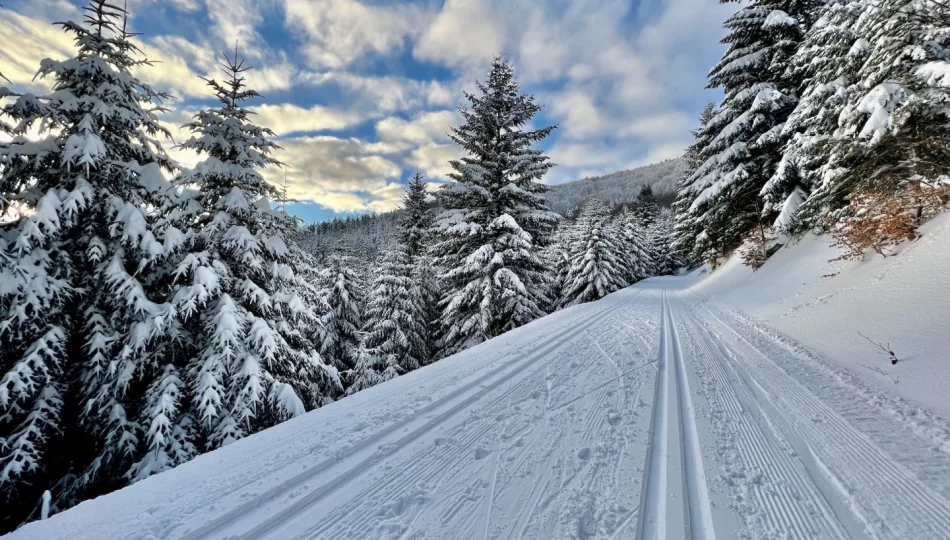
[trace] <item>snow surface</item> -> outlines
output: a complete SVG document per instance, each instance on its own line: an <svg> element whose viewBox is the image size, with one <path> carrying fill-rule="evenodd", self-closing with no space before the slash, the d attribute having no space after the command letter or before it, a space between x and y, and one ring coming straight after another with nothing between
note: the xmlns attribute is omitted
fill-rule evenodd
<svg viewBox="0 0 950 540"><path fill-rule="evenodd" d="M811 237L782 249L755 273L732 259L716 272L647 280L596 302L569 308L449 358L294 419L116 492L13 532L10 539L302 538L338 539L499 538L505 539L720 538L942 539L950 532L950 413L950 354L950 214L926 224L921 240L901 247L899 255L860 262L826 262L836 256L825 237ZM857 332L891 344L901 361L895 367Z"/></svg>

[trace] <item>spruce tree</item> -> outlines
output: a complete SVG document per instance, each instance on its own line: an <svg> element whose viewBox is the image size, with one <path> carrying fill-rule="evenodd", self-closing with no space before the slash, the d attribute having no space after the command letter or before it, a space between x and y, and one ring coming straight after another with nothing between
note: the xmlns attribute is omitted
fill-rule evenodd
<svg viewBox="0 0 950 540"><path fill-rule="evenodd" d="M182 289L175 292L174 303L189 329L189 343L193 348L187 371L196 419L206 448L216 448L324 403L339 391L338 373L322 361L313 342L320 321L314 302L315 293L305 277L305 257L288 237L295 224L284 212L272 210L269 202L280 196L278 189L264 180L262 170L283 165L271 155L278 148L271 130L254 124L244 102L261 96L246 86L244 74L248 69L236 55L223 63L224 82L206 78L219 106L199 111L186 126L193 135L180 145L205 157L203 161L177 179L181 186L199 191L186 203L183 220L193 231L188 240L188 247L175 272Z"/></svg>
<svg viewBox="0 0 950 540"><path fill-rule="evenodd" d="M763 212L759 192L775 171L784 141L783 124L796 104L800 82L786 74L786 68L803 35L817 15L822 0L753 0L726 21L728 50L709 75L709 87L723 89L725 96L716 114L703 127L703 138L709 139L702 152L703 163L689 179L689 190L696 195L687 212L692 227L701 231L695 236L704 242L702 257L721 255L737 245L745 233L759 223Z"/></svg>
<svg viewBox="0 0 950 540"><path fill-rule="evenodd" d="M365 290L364 270L362 261L353 255L351 248L344 246L330 256L327 266L320 273L319 284L325 296L325 311L320 319L322 323L320 353L325 361L342 372L352 370L355 365L355 352L361 340L360 331L363 326L363 305Z"/></svg>
<svg viewBox="0 0 950 540"><path fill-rule="evenodd" d="M401 372L413 371L425 363L427 356L424 321L411 266L403 246L397 245L383 255L378 271L371 288L364 316L365 321L363 343L368 348L374 351L383 358L395 357Z"/></svg>
<svg viewBox="0 0 950 540"><path fill-rule="evenodd" d="M633 215L640 223L642 227L647 228L653 225L659 214L659 207L651 185L645 185L641 190L632 206L631 211Z"/></svg>
<svg viewBox="0 0 950 540"><path fill-rule="evenodd" d="M434 221L433 213L427 200L427 184L421 173L417 171L407 184L403 200L403 212L400 219L398 232L399 240L405 248L405 254L410 265L414 265L417 261L425 256L428 248L428 235Z"/></svg>
<svg viewBox="0 0 950 540"><path fill-rule="evenodd" d="M832 1L823 9L819 18L806 34L790 63L787 71L794 79L802 81L801 98L783 128L783 137L788 140L775 171L762 190L763 212L777 216L773 225L777 230L795 232L808 225L799 219L798 210L814 189L821 185L823 173L834 168L828 146L838 128L838 120L844 107L854 94L859 91L858 73L870 50L870 44L859 36L858 23L869 11L870 6L866 0L853 0L845 2Z"/></svg>
<svg viewBox="0 0 950 540"><path fill-rule="evenodd" d="M549 300L544 308L546 312L553 312L561 307L564 289L567 281L567 276L571 266L570 255L571 238L574 231L573 223L562 222L548 244L542 249L541 256L543 263L548 270L548 275L546 296Z"/></svg>
<svg viewBox="0 0 950 540"><path fill-rule="evenodd" d="M699 184L694 188L694 175L703 163L703 156L709 143L712 139L712 131L705 128L714 117L717 109L715 103L708 103L701 112L699 118L699 127L691 132L694 138L694 143L685 150L684 157L686 164L685 170L677 186L677 197L673 205L673 209L676 215L676 220L674 248L681 258L685 258L695 263L705 258L706 246L701 244L697 246L696 239L704 232L697 216L690 211L693 204L699 194Z"/></svg>
<svg viewBox="0 0 950 540"><path fill-rule="evenodd" d="M560 216L548 210L543 193L545 187L538 182L552 166L547 157L531 146L549 135L554 127L526 131L525 126L541 108L530 95L521 94L511 65L499 57L494 59L487 82L478 83L478 94L465 94L469 107L459 109L465 123L452 130L451 138L468 154L463 159L451 161L453 182L443 187L438 198L443 209L434 228L435 242L433 249L437 266L445 270L440 278L446 290L442 305L442 319L444 354L450 354L520 326L543 315L545 270L538 256L539 247L546 243Z"/></svg>
<svg viewBox="0 0 950 540"><path fill-rule="evenodd" d="M75 39L76 55L63 61L44 59L36 77L52 79L52 92L45 95L24 94L2 108L12 122L13 141L0 145L0 215L10 216L0 227L0 312L0 489L4 530L27 517L45 489L51 489L55 507L62 509L76 502L76 498L121 485L142 448L146 431L140 413L147 387L159 380L174 386L176 378L165 370L167 349L161 345L178 337L175 308L154 294L150 274L180 239L179 231L167 228L164 235L155 231L149 209L163 207L170 190L162 171L172 171L172 163L158 142L169 135L157 120L164 96L131 74L134 67L147 64L125 30L125 12L101 0L94 0L84 10L84 22L57 23ZM43 137L35 142L25 135L37 127Z"/></svg>
<svg viewBox="0 0 950 540"><path fill-rule="evenodd" d="M674 251L673 245L675 230L675 219L673 213L670 209L663 209L659 213L655 221L647 232L653 275L658 276L671 275L677 272L681 264Z"/></svg>
<svg viewBox="0 0 950 540"><path fill-rule="evenodd" d="M857 88L847 93L838 117L838 125L831 140L820 149L820 158L825 161L821 179L802 206L801 213L808 223L817 223L831 212L832 220L848 210L841 210L859 191L866 190L881 193L891 192L895 199L905 197L916 198L915 192L933 189L936 179L950 172L950 152L947 147L950 94L947 74L950 69L950 41L945 30L950 23L950 6L940 2L917 2L909 0L880 0L862 13L855 26L858 37L857 45L869 47L866 58L857 72ZM924 209L919 205L916 211L918 223Z"/></svg>
<svg viewBox="0 0 950 540"><path fill-rule="evenodd" d="M378 350L370 347L362 339L353 351L354 367L347 372L349 382L346 392L348 396L394 378L403 373L396 356L392 354L383 354Z"/></svg>
<svg viewBox="0 0 950 540"><path fill-rule="evenodd" d="M434 222L434 215L430 204L427 200L427 185L421 173L416 172L407 185L403 199L404 209L398 224L398 238L405 251L406 263L411 271L412 276L414 301L418 304L418 315L422 324L421 333L423 343L418 360L422 364L429 364L438 354L438 346L441 288L430 252L430 232Z"/></svg>
<svg viewBox="0 0 950 540"><path fill-rule="evenodd" d="M655 265L651 251L651 245L648 233L650 229L644 226L642 218L630 211L625 210L617 218L618 231L624 257L624 276L627 284L632 284L656 274Z"/></svg>
<svg viewBox="0 0 950 540"><path fill-rule="evenodd" d="M567 306L597 300L626 286L624 275L624 263L622 249L618 244L619 236L618 232L613 226L607 207L598 199L591 199L585 206L575 224L570 253L571 267L567 275L562 302Z"/></svg>

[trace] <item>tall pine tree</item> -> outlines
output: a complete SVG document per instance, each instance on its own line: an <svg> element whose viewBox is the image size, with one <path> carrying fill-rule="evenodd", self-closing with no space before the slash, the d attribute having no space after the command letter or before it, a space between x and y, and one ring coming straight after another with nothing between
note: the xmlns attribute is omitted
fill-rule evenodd
<svg viewBox="0 0 950 540"><path fill-rule="evenodd" d="M699 128L692 131L694 143L687 148L684 154L686 165L683 176L679 180L677 186L677 197L673 205L673 209L676 215L676 223L674 237L674 249L680 257L688 260L695 264L703 259L709 247L702 243L697 244L697 237L704 233L697 215L691 212L691 207L699 194L693 186L693 176L702 165L707 146L712 139L713 132L705 128L716 115L716 104L708 103L701 112L699 118Z"/></svg>
<svg viewBox="0 0 950 540"><path fill-rule="evenodd" d="M304 277L304 257L288 236L295 223L286 214L271 209L270 203L280 192L263 179L261 170L282 165L271 154L278 148L271 130L254 124L243 102L261 96L245 85L244 72L248 69L236 54L223 65L226 81L206 80L220 105L200 111L186 127L194 134L180 146L204 156L204 160L177 180L183 186L199 190L187 203L183 221L194 230L188 240L188 249L174 273L183 286L174 295L174 304L190 331L191 359L186 370L202 442L206 448L215 448L320 405L339 392L337 371L323 363L313 341L320 323L311 286ZM154 436L153 452L163 452L161 445L169 443L166 436Z"/></svg>
<svg viewBox="0 0 950 540"><path fill-rule="evenodd" d="M398 237L405 250L406 261L412 273L414 298L418 305L422 336L424 342L419 361L423 364L429 363L437 357L439 329L441 289L437 270L434 266L430 252L431 242L430 232L434 222L434 213L429 202L427 185L421 173L416 172L407 185L403 199L404 209L398 225Z"/></svg>
<svg viewBox="0 0 950 540"><path fill-rule="evenodd" d="M618 290L626 285L623 254L618 241L620 236L614 227L607 207L599 199L591 199L585 206L573 227L571 238L570 256L571 266L566 279L562 301L563 305L573 305L596 300Z"/></svg>
<svg viewBox="0 0 950 540"><path fill-rule="evenodd" d="M784 142L783 125L797 102L800 82L787 75L786 68L805 32L816 17L822 0L753 0L726 22L728 50L709 75L709 86L723 89L725 96L716 114L703 127L703 138L708 140L702 151L703 164L691 176L688 189L695 197L686 212L688 220L697 231L695 237L705 243L701 259L721 255L737 245L745 233L759 223L764 210L760 201L760 191L775 171Z"/></svg>
<svg viewBox="0 0 950 540"><path fill-rule="evenodd" d="M322 318L320 353L325 360L341 372L353 369L355 365L355 352L361 340L360 331L363 326L363 305L365 292L365 283L363 262L351 254L349 247L341 246L338 251L330 256L327 267L321 270L319 282L321 288L324 292L326 305Z"/></svg>
<svg viewBox="0 0 950 540"><path fill-rule="evenodd" d="M427 356L424 319L408 256L403 246L399 245L390 249L382 258L380 266L371 288L364 316L365 321L363 345L383 358L394 358L401 372L405 373L417 369L426 362Z"/></svg>
<svg viewBox="0 0 950 540"><path fill-rule="evenodd" d="M777 215L774 225L776 229L792 232L802 229L802 225L815 225L814 220L806 224L799 219L798 210L815 188L821 185L823 172L830 170L829 144L838 128L838 121L844 107L854 93L859 91L858 73L870 50L870 44L858 36L858 24L870 8L867 0L830 1L816 22L806 34L789 65L787 73L796 80L802 81L801 98L783 128L783 137L788 140L775 171L762 190L764 212Z"/></svg>
<svg viewBox="0 0 950 540"><path fill-rule="evenodd" d="M436 239L433 249L437 265L445 270L441 278L447 293L442 303L442 318L444 353L449 354L527 323L543 314L545 282L545 270L538 256L538 248L547 241L560 216L548 210L543 196L544 186L538 182L552 166L547 157L531 146L550 134L554 127L525 131L525 126L541 108L530 95L521 94L511 65L499 57L494 59L487 82L478 83L478 94L465 94L470 107L460 109L465 123L452 131L451 137L468 155L451 163L453 183L444 186L438 196L443 209L434 228Z"/></svg>
<svg viewBox="0 0 950 540"><path fill-rule="evenodd" d="M802 214L810 223L842 208L857 191L870 190L895 197L920 198L914 193L932 188L937 179L950 173L950 150L945 142L950 136L950 39L946 30L950 24L950 6L942 2L923 2L908 0L881 0L872 3L862 12L855 25L857 37L854 47L868 47L866 58L856 74L857 88L846 94L838 119L837 129L828 144L823 146L819 155L824 162L821 179L802 206ZM919 222L923 208L918 206L916 213Z"/></svg>
<svg viewBox="0 0 950 540"><path fill-rule="evenodd" d="M131 74L134 67L146 65L125 29L125 12L101 0L93 0L85 9L84 22L57 23L75 39L76 55L63 61L43 60L36 77L52 79L52 93L42 95L25 94L4 107L3 113L13 121L13 140L0 146L0 215L12 208L29 208L0 226L0 379L0 495L4 530L27 517L45 489L53 490L54 507L64 508L83 495L93 495L123 483L140 451L148 426L141 422L140 409L147 386L165 377L166 350L161 344L176 337L175 308L154 295L148 275L182 237L174 228L158 235L147 209L163 207L169 190L162 171L170 171L173 164L157 141L168 136L157 117L164 96ZM34 127L44 134L38 142L25 137Z"/></svg>

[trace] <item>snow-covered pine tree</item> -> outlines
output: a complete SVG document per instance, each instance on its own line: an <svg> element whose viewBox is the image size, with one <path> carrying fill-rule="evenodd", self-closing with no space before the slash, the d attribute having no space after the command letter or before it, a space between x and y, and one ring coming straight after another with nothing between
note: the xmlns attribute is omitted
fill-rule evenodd
<svg viewBox="0 0 950 540"><path fill-rule="evenodd" d="M527 323L543 314L545 270L538 256L538 247L545 244L560 217L549 210L543 194L545 187L538 182L552 166L547 157L531 146L549 135L554 127L525 131L525 126L541 108L530 95L521 94L511 64L497 56L494 60L487 82L478 83L478 95L465 93L469 108L459 108L465 123L452 131L451 137L468 154L461 159L451 161L453 182L443 187L437 198L444 209L434 227L435 243L433 247L436 265L445 270L441 278L445 290L442 319L444 354L450 354Z"/></svg>
<svg viewBox="0 0 950 540"><path fill-rule="evenodd" d="M405 254L410 265L414 265L417 260L425 256L428 248L428 235L434 221L433 212L427 200L427 184L422 174L417 171L407 184L403 198L403 212L399 221L398 238L405 248Z"/></svg>
<svg viewBox="0 0 950 540"><path fill-rule="evenodd" d="M325 311L320 319L322 323L320 352L324 360L341 371L349 371L355 367L354 353L360 342L360 331L363 325L363 305L365 294L365 269L362 261L350 254L350 248L342 246L327 260L327 267L321 270L319 284L325 296Z"/></svg>
<svg viewBox="0 0 950 540"><path fill-rule="evenodd" d="M853 94L859 91L858 73L870 49L870 44L859 36L857 30L870 8L868 0L835 0L828 3L817 20L806 34L789 65L788 71L790 78L803 81L800 99L784 126L782 136L788 141L774 173L762 190L763 209L765 213L778 216L773 225L777 231L795 232L816 224L814 218L805 222L799 219L798 209L815 187L820 186L823 172L834 168L828 146L838 127L839 116Z"/></svg>
<svg viewBox="0 0 950 540"><path fill-rule="evenodd" d="M58 510L75 503L78 496L93 495L120 484L139 455L149 426L139 421L149 386L159 380L172 387L176 377L166 371L167 351L163 344L178 337L174 306L160 301L153 293L150 274L154 265L179 243L181 234L173 228L156 235L148 209L162 207L170 190L162 171L170 171L173 164L157 141L169 135L157 120L163 96L131 74L135 66L147 65L125 30L125 12L103 0L94 0L85 9L84 22L57 23L75 39L76 55L63 61L43 60L36 77L52 79L52 93L42 95L25 94L3 107L4 114L13 121L11 142L0 145L0 214L10 215L8 208L27 208L0 225L0 404L0 484L3 530L30 516L43 491L50 489ZM33 141L25 135L38 127L42 139Z"/></svg>
<svg viewBox="0 0 950 540"><path fill-rule="evenodd" d="M653 275L660 276L671 275L677 272L681 265L673 249L673 242L675 231L675 218L671 209L665 208L660 210L655 221L648 230L647 235L650 248L650 258L653 265Z"/></svg>
<svg viewBox="0 0 950 540"><path fill-rule="evenodd" d="M656 274L655 264L651 250L650 239L648 233L650 229L644 227L642 217L626 209L617 218L617 224L621 249L624 258L623 273L627 285L631 284Z"/></svg>
<svg viewBox="0 0 950 540"><path fill-rule="evenodd" d="M703 149L703 163L689 180L689 191L697 195L688 209L689 219L701 232L695 236L706 244L702 258L721 255L738 244L744 233L760 222L759 193L774 171L780 156L783 124L796 103L800 82L787 77L785 68L803 35L814 19L823 0L752 0L726 22L728 50L709 75L709 87L722 88L725 96L716 114L703 128L710 142Z"/></svg>
<svg viewBox="0 0 950 540"><path fill-rule="evenodd" d="M624 287L627 283L624 277L624 262L622 250L619 244L620 235L614 226L607 207L598 199L591 199L585 206L574 225L570 255L571 267L568 273L562 301L563 305L568 306L596 300Z"/></svg>
<svg viewBox="0 0 950 540"><path fill-rule="evenodd" d="M399 242L404 246L407 263L412 272L414 298L418 305L420 319L422 327L423 346L419 360L423 365L432 362L438 354L438 347L441 289L438 277L430 252L430 238L429 234L434 222L434 214L430 204L427 200L428 194L427 185L421 173L417 171L408 183L403 199L404 209L399 221L397 234Z"/></svg>
<svg viewBox="0 0 950 540"><path fill-rule="evenodd" d="M811 221L832 211L830 221L851 211L843 206L857 193L866 190L878 195L889 190L896 199L927 199L913 195L916 190L933 190L935 180L950 173L950 151L945 142L950 136L950 39L950 6L943 2L911 0L881 0L872 3L862 14L856 25L859 42L871 46L857 76L859 91L850 92L838 118L838 127L831 142L823 149L826 160L821 180L802 206L802 215ZM918 223L927 209L915 203Z"/></svg>
<svg viewBox="0 0 950 540"><path fill-rule="evenodd" d="M706 149L713 137L713 132L705 128L714 117L716 113L716 103L708 103L701 112L699 118L699 127L691 132L694 138L694 143L687 148L684 154L686 165L684 173L677 184L677 197L673 204L676 220L674 248L681 258L687 259L695 263L702 260L708 247L701 243L697 245L696 239L704 233L696 215L690 212L692 205L699 193L699 189L693 189L692 182L694 173L702 166Z"/></svg>
<svg viewBox="0 0 950 540"><path fill-rule="evenodd" d="M658 216L659 212L659 206L651 185L646 185L640 191L635 202L631 206L631 212L635 218L639 221L642 227L646 228L651 227Z"/></svg>
<svg viewBox="0 0 950 540"><path fill-rule="evenodd" d="M562 222L547 245L541 251L541 258L547 270L548 281L546 295L549 300L544 307L545 312L553 312L560 308L564 288L571 265L570 256L571 236L574 231L573 223Z"/></svg>
<svg viewBox="0 0 950 540"><path fill-rule="evenodd" d="M403 372L395 355L391 354L382 354L379 350L369 347L365 340L361 340L353 351L354 367L346 373L349 381L346 394L348 396L394 378Z"/></svg>
<svg viewBox="0 0 950 540"><path fill-rule="evenodd" d="M412 371L424 364L427 356L424 321L411 266L404 246L396 244L382 257L369 294L364 316L364 330L363 345L383 358L395 357L402 373Z"/></svg>
<svg viewBox="0 0 950 540"><path fill-rule="evenodd" d="M254 124L244 102L261 96L245 84L244 74L248 69L236 54L224 59L225 81L205 79L220 104L200 111L185 125L193 134L181 147L195 151L205 159L177 179L181 186L198 190L187 202L182 220L192 229L185 252L174 273L181 286L172 300L188 329L189 361L185 373L203 448L215 448L302 413L334 397L340 389L337 371L322 361L313 341L320 324L315 292L304 277L304 256L287 236L296 223L284 213L271 209L270 202L279 192L262 177L263 169L282 166L271 154L278 148L269 129ZM150 451L164 454L168 439L155 436ZM153 472L142 467L137 476Z"/></svg>

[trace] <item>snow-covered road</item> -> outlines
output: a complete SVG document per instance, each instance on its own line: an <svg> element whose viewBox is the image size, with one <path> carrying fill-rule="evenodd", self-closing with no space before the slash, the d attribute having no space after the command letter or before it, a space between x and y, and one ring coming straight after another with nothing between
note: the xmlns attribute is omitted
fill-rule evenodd
<svg viewBox="0 0 950 540"><path fill-rule="evenodd" d="M596 302L560 312L480 346L197 459L185 465L13 533L12 538L86 538L461 539L761 538L950 539L950 427L934 415L888 396L790 340L720 304L692 295L684 278L652 279Z"/></svg>

